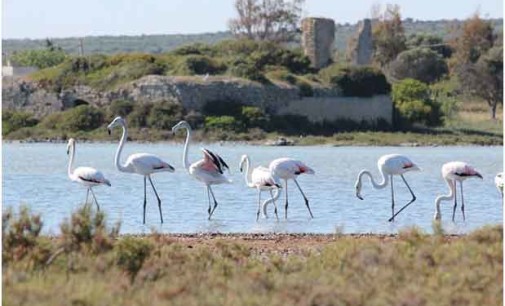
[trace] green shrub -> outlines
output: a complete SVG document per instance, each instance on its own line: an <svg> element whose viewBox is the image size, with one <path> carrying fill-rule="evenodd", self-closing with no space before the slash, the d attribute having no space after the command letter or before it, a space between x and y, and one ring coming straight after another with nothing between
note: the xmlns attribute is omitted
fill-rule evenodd
<svg viewBox="0 0 505 306"><path fill-rule="evenodd" d="M380 70L370 67L355 66L343 67L336 65L328 68L321 72L321 76L326 79L332 84L336 85L341 89L344 96L348 96L369 97L374 95L387 94L390 92L391 88L390 84L388 83L384 74Z"/></svg>
<svg viewBox="0 0 505 306"><path fill-rule="evenodd" d="M211 53L212 48L208 45L201 43L193 43L195 44L185 45L177 48L172 51L173 54L178 55L183 55L181 56L188 55L205 55Z"/></svg>
<svg viewBox="0 0 505 306"><path fill-rule="evenodd" d="M297 80L296 76L295 76L286 69L284 68L278 68L275 70L273 70L266 73L266 77L267 77L274 80L280 80L288 83L293 85L296 84Z"/></svg>
<svg viewBox="0 0 505 306"><path fill-rule="evenodd" d="M6 135L21 128L26 127L30 127L36 125L38 122L38 120L34 118L32 114L20 111L16 111L4 110L2 113L2 131L3 135Z"/></svg>
<svg viewBox="0 0 505 306"><path fill-rule="evenodd" d="M392 77L399 80L410 78L418 80L427 83L432 83L439 80L444 75L448 73L448 68L446 63L442 56L435 52L427 48L417 48L405 51L404 51L399 54L396 59L391 62L389 68Z"/></svg>
<svg viewBox="0 0 505 306"><path fill-rule="evenodd" d="M117 116L121 116L121 117L125 118L133 111L134 107L134 102L126 100L114 100L109 106L108 113L109 111L109 118L113 118Z"/></svg>
<svg viewBox="0 0 505 306"><path fill-rule="evenodd" d="M256 68L254 63L248 62L242 59L239 59L230 65L230 67L227 72L233 76L247 79L265 84L269 83L268 79L265 76L260 70Z"/></svg>
<svg viewBox="0 0 505 306"><path fill-rule="evenodd" d="M230 116L218 116L220 117L213 116L209 116L205 118L205 127L208 129L219 129L227 131L240 131L239 124L235 118Z"/></svg>
<svg viewBox="0 0 505 306"><path fill-rule="evenodd" d="M243 106L241 111L241 115L242 119L241 120L246 128L250 128L259 127L261 128L265 126L267 122L267 118L263 111L258 107L250 106Z"/></svg>
<svg viewBox="0 0 505 306"><path fill-rule="evenodd" d="M146 240L142 239L129 237L125 237L117 242L115 249L116 264L127 273L130 277L132 284L138 272L142 267L142 266L145 261L149 256L153 248L150 242Z"/></svg>
<svg viewBox="0 0 505 306"><path fill-rule="evenodd" d="M65 114L64 112L56 112L50 114L46 116L40 121L39 126L40 126L44 129L48 129L53 130L58 129L59 124L61 123Z"/></svg>
<svg viewBox="0 0 505 306"><path fill-rule="evenodd" d="M395 120L402 126L408 126L414 123L420 123L431 126L434 125L439 125L441 122L441 117L440 104L437 102L431 99L430 91L428 85L413 79L406 79L393 85L393 90L392 97L396 112Z"/></svg>
<svg viewBox="0 0 505 306"><path fill-rule="evenodd" d="M181 59L172 74L187 75L193 75L214 74L218 74L226 71L226 66L218 62L207 56L201 55L188 55Z"/></svg>
<svg viewBox="0 0 505 306"><path fill-rule="evenodd" d="M69 56L63 51L59 49L55 49L51 50L47 49L37 50L25 50L13 53L10 59L15 63L22 66L34 66L43 69L49 67L55 66L65 61Z"/></svg>
<svg viewBox="0 0 505 306"><path fill-rule="evenodd" d="M62 122L58 123L58 128L63 130L67 130L73 132L81 131L82 130L87 131L95 129L101 126L104 122L104 115L102 111L97 108L93 106L87 105L80 105L64 112L62 116Z"/></svg>
<svg viewBox="0 0 505 306"><path fill-rule="evenodd" d="M147 123L149 127L159 129L169 129L183 119L183 114L184 110L181 104L167 101L162 102L154 103L150 110L149 115L147 119Z"/></svg>
<svg viewBox="0 0 505 306"><path fill-rule="evenodd" d="M129 126L134 127L147 127L148 125L148 119L147 119L154 104L150 103L136 103L134 106L133 111L128 115L127 120Z"/></svg>

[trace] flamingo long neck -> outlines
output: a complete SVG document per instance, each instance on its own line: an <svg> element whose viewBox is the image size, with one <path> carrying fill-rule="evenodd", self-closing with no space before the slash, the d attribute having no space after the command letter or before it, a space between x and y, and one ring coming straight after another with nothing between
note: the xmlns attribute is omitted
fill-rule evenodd
<svg viewBox="0 0 505 306"><path fill-rule="evenodd" d="M184 148L183 153L183 165L185 169L189 170L190 164L188 158L188 150L189 144L191 137L191 133L192 131L190 127L188 126L189 127L185 127L187 132Z"/></svg>
<svg viewBox="0 0 505 306"><path fill-rule="evenodd" d="M281 192L279 188L277 188L274 190L274 194L273 198L270 198L263 202L262 207L263 216L266 217L267 215L267 210L268 204L272 203L280 197L280 194Z"/></svg>
<svg viewBox="0 0 505 306"><path fill-rule="evenodd" d="M361 182L363 176L367 175L369 177L372 184L375 189L382 189L386 187L388 183L388 178L381 169L381 171L380 171L382 178L382 182L378 183L375 181L372 175L369 171L365 170L362 170L359 174L358 180Z"/></svg>
<svg viewBox="0 0 505 306"><path fill-rule="evenodd" d="M244 177L245 179L246 185L250 187L254 187L253 183L252 182L252 172L250 168L250 162L249 157L246 157L244 161L245 165Z"/></svg>
<svg viewBox="0 0 505 306"><path fill-rule="evenodd" d="M70 179L73 179L74 177L72 167L73 169L73 165L75 153L75 144L72 144L70 148L71 152L69 161L68 166L68 175Z"/></svg>
<svg viewBox="0 0 505 306"><path fill-rule="evenodd" d="M436 211L436 213L439 217L441 214L440 209L440 205L441 201L451 200L454 198L455 192L455 185L453 180L449 179L445 179L446 182L449 188L449 194L445 195L438 196L435 201Z"/></svg>
<svg viewBox="0 0 505 306"><path fill-rule="evenodd" d="M127 131L127 127L124 125L122 125L123 133L122 131L122 136L119 143L116 153L115 158L115 165L118 170L122 172L129 172L127 168L120 163L120 157L122 150L127 138L128 133Z"/></svg>

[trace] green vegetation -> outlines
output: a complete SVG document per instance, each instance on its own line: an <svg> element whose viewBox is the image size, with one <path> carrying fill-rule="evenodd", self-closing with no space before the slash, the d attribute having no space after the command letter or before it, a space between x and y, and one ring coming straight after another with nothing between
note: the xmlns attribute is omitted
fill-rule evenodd
<svg viewBox="0 0 505 306"><path fill-rule="evenodd" d="M397 123L403 126L408 126L414 123L422 123L428 126L434 126L439 124L441 120L440 104L437 102L432 100L428 85L413 79L405 79L393 85L392 97L395 108L397 111Z"/></svg>
<svg viewBox="0 0 505 306"><path fill-rule="evenodd" d="M371 304L386 305L397 304L404 305L417 304L502 305L503 237L501 226L483 228L464 236L444 236L440 228L435 226L435 234L429 235L415 229L402 230L397 236L377 236L371 235L349 236L340 234L299 236L295 235L268 235L256 240L254 235L211 236L193 237L155 234L137 237L117 237L114 231L104 236L84 228L93 228L98 216L80 210L71 217L81 221L72 225L74 233L85 233L83 241L110 241L110 248L104 248L99 252L89 251L93 242L66 244L64 236L50 238L37 235L33 244L26 248L25 256L14 261L8 260L18 253L18 247L7 243L3 231L3 300L6 305L19 304L58 305L64 303L83 305L145 305L195 305L199 304L216 305L326 305L340 303L347 305ZM33 221L29 215L22 220L3 215L9 226ZM74 245L71 251L58 253L62 245ZM39 265L30 265L32 258L38 258Z"/></svg>

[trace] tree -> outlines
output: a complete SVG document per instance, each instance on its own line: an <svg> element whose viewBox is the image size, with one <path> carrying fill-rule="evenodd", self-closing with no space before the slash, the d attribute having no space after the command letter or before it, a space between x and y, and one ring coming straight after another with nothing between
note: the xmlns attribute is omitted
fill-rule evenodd
<svg viewBox="0 0 505 306"><path fill-rule="evenodd" d="M396 79L412 78L426 83L432 83L440 79L445 74L448 72L447 64L441 56L435 52L427 48L417 48L405 51L399 54L395 60L391 62L389 67L391 76Z"/></svg>
<svg viewBox="0 0 505 306"><path fill-rule="evenodd" d="M296 34L300 18L304 0L294 0L290 1L284 0L236 0L234 4L238 17L229 21L229 26L230 30L235 36L248 38L254 40L266 40L278 42L288 42L292 40Z"/></svg>
<svg viewBox="0 0 505 306"><path fill-rule="evenodd" d="M407 43L408 48L411 49L418 47L423 47L428 48L440 54L444 58L448 58L452 56L453 51L449 44L445 42L442 37L431 34L422 33L420 34L413 34L409 36Z"/></svg>
<svg viewBox="0 0 505 306"><path fill-rule="evenodd" d="M481 55L486 53L493 45L495 38L493 32L493 28L491 23L481 19L478 13L475 13L470 19L466 20L460 28L455 30L457 32L452 34L456 37L450 42L455 51L452 62L452 67L460 67L469 63L475 63L479 59Z"/></svg>
<svg viewBox="0 0 505 306"><path fill-rule="evenodd" d="M406 39L401 19L400 10L398 5L387 5L385 10L376 21L373 30L374 61L383 67L395 59L397 55L406 49Z"/></svg>
<svg viewBox="0 0 505 306"><path fill-rule="evenodd" d="M415 122L424 124L430 126L439 125L441 122L440 104L432 100L428 85L420 81L412 79L405 79L393 85L392 98L395 109L395 122L403 126L408 126Z"/></svg>
<svg viewBox="0 0 505 306"><path fill-rule="evenodd" d="M473 96L481 98L485 100L490 108L491 118L496 119L496 109L498 104L503 102L503 46L495 46L482 56L479 59L476 64L468 63L459 71L459 77L462 89Z"/></svg>

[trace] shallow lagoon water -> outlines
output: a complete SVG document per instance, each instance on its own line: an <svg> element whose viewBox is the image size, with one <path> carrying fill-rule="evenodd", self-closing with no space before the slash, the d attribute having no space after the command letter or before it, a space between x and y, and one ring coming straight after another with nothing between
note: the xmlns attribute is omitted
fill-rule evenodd
<svg viewBox="0 0 505 306"><path fill-rule="evenodd" d="M148 185L148 199L146 217L146 225L142 225L143 179L140 175L121 173L114 168L113 161L117 143L77 143L75 166L91 166L101 170L112 183L112 187L101 186L94 189L102 210L106 213L111 224L121 220L121 233L149 233L153 230L170 233L220 232L246 232L253 233L276 232L313 233L394 233L403 228L415 226L428 232L432 232L432 220L434 212L434 201L437 195L448 191L440 170L443 163L454 160L468 161L483 174L484 180L470 179L464 182L466 222L462 222L462 217L458 207L455 224L451 220L453 202L442 202L443 228L450 233L464 233L485 225L502 223L502 205L499 193L494 185L494 177L503 167L502 147L339 147L321 146L299 147L278 147L223 144L194 144L190 146L189 157L191 163L203 157L199 149L203 146L221 155L230 166L233 183L212 187L219 204L211 221L207 220L207 196L203 185L189 176L182 166L182 144L166 143L151 144L130 142L125 145L122 160L131 153L146 152L158 155L176 168L175 173L160 173L152 176L161 198L165 224L161 225L155 196ZM42 214L45 234L59 234L59 224L85 202L86 189L68 180L66 144L36 143L3 143L3 207L26 204L34 211ZM249 154L253 166L266 165L273 159L286 156L302 160L316 171L316 175L302 175L298 180L310 201L314 219L310 218L301 196L293 183L289 184L289 204L288 220L284 220L284 193L278 200L280 221L276 222L271 205L268 219L261 219L256 223L257 192L246 186L238 165L242 154ZM364 201L355 198L354 185L359 170L366 168L379 177L376 162L381 155L390 153L405 154L422 168L421 172L406 173L405 177L417 196L417 201L400 214L394 223L387 222L391 212L390 187L375 191L366 179L363 185L362 194ZM410 193L398 178L395 182L396 204L397 209L410 200ZM265 191L263 199L268 198Z"/></svg>

